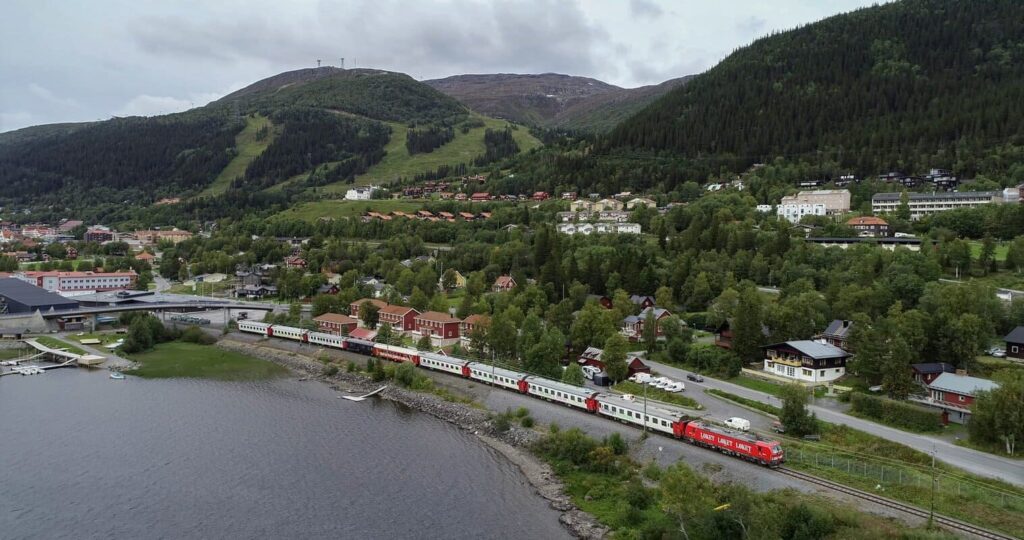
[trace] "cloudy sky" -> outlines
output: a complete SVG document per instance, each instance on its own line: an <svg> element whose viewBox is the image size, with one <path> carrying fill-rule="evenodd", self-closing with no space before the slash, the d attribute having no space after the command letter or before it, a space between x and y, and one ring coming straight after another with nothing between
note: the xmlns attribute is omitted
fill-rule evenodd
<svg viewBox="0 0 1024 540"><path fill-rule="evenodd" d="M149 115L174 112L201 105L262 78L291 69L315 66L318 58L326 65L338 65L343 56L347 67L371 67L404 72L422 80L466 73L532 73L555 72L589 76L628 88L704 71L734 50L774 30L783 30L872 3L862 0L738 0L713 2L705 0L212 0L89 0L4 0L0 24L0 132L43 123L105 119L113 115Z"/></svg>

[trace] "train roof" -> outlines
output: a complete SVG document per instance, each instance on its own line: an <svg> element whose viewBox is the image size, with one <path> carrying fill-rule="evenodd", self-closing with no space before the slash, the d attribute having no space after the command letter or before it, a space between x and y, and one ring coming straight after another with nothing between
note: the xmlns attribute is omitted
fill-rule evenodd
<svg viewBox="0 0 1024 540"><path fill-rule="evenodd" d="M453 364L466 365L470 363L469 361L456 357L441 354L426 352L419 352L421 358L426 358L438 361L448 362Z"/></svg>
<svg viewBox="0 0 1024 540"><path fill-rule="evenodd" d="M377 345L375 342L351 337L345 337L346 341L359 344L373 346Z"/></svg>
<svg viewBox="0 0 1024 540"><path fill-rule="evenodd" d="M598 396L598 402L613 404L622 408L643 414L644 412L644 403L641 396L631 401L626 399L622 395L603 393ZM654 415L685 419L689 418L690 414L686 410L652 400L648 400L646 410L648 415Z"/></svg>
<svg viewBox="0 0 1024 540"><path fill-rule="evenodd" d="M515 371L478 362L469 362L468 364L471 369L478 369L484 372L492 373L496 376L501 376L518 380L523 379L527 375L524 373Z"/></svg>
<svg viewBox="0 0 1024 540"><path fill-rule="evenodd" d="M579 396L589 397L597 392L587 388L567 384L537 376L530 376L526 378L528 382L536 385Z"/></svg>
<svg viewBox="0 0 1024 540"><path fill-rule="evenodd" d="M766 439L761 437L756 434L752 434L734 430L702 422L694 422L694 426L704 430L713 432L722 435L752 443L761 442L778 444L778 442L772 439Z"/></svg>

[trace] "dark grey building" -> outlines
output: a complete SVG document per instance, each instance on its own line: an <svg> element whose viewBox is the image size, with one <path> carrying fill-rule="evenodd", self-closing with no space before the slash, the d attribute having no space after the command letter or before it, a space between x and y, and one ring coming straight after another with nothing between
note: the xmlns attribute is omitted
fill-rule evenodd
<svg viewBox="0 0 1024 540"><path fill-rule="evenodd" d="M15 278L0 278L0 314L32 313L38 310L44 312L52 310L58 311L76 309L80 306L78 302L63 297Z"/></svg>

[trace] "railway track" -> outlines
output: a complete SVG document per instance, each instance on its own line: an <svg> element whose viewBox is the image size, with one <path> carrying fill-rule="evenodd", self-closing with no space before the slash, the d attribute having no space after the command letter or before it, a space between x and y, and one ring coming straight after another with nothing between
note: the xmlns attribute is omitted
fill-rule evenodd
<svg viewBox="0 0 1024 540"><path fill-rule="evenodd" d="M900 502L865 491L861 490L784 467L780 467L775 471L800 480L872 502L876 504L927 520L929 516L929 511L912 505ZM963 521L934 513L933 522L953 532L967 533L979 538L995 540L1018 540L1016 537L982 528Z"/></svg>

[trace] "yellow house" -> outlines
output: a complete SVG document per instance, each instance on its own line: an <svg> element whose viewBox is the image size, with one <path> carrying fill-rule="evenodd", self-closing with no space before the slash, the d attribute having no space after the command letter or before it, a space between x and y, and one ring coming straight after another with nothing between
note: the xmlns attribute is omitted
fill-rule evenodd
<svg viewBox="0 0 1024 540"><path fill-rule="evenodd" d="M454 270L454 284L453 288L456 289L464 288L467 284L467 278L461 274L458 270ZM439 279L439 287L443 289L444 275Z"/></svg>

